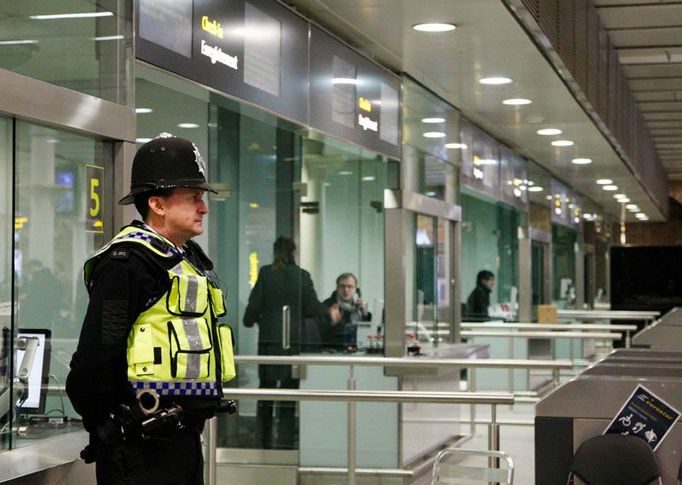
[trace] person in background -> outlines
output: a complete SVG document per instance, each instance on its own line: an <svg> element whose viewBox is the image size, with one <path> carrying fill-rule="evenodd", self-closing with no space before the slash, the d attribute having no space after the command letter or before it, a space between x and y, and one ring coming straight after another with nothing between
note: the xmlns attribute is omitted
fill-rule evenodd
<svg viewBox="0 0 682 485"><path fill-rule="evenodd" d="M313 319L321 327L331 318L327 310L318 300L310 274L295 263L296 243L288 237L279 237L273 244L273 263L260 269L257 281L251 292L243 318L243 322L246 327L252 327L257 324L259 328L258 347L258 355L294 355L299 353L301 341L300 336L304 318ZM279 419L275 428L273 428L274 401L259 401L257 407L257 420L259 424L263 449L275 448L290 449L296 447L295 402L281 402L279 408ZM277 365L259 365L260 388L274 388L297 389L300 381L292 376L292 366ZM284 348L283 335L283 309L288 306L290 326L289 330L290 342L289 348Z"/></svg>
<svg viewBox="0 0 682 485"><path fill-rule="evenodd" d="M491 271L485 270L481 270L477 275L476 286L469 296L466 303L464 315L465 318L472 321L486 321L489 317L488 308L490 304L490 295L495 283L495 276Z"/></svg>
<svg viewBox="0 0 682 485"><path fill-rule="evenodd" d="M344 336L347 330L346 326L350 324L356 324L362 321L371 321L372 315L368 312L365 304L361 296L357 278L353 273L344 273L337 277L336 284L336 289L323 303L333 311L333 315L338 315L338 318L332 320L330 325L326 327L322 334L323 343L324 347L340 351L346 350L347 344L344 340Z"/></svg>

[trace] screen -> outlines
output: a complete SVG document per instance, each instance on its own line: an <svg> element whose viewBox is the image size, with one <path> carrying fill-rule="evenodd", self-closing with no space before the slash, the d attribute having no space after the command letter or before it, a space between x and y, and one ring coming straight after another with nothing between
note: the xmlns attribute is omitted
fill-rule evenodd
<svg viewBox="0 0 682 485"><path fill-rule="evenodd" d="M30 368L28 371L28 381L27 388L28 394L23 404L18 397L15 403L21 412L36 414L40 414L44 413L46 392L48 382L50 351L50 340L51 334L50 330L38 329L20 329L17 335L17 339L25 338L29 340L36 339L38 345L35 349L35 353L31 362L24 362L26 351L17 349L16 354L15 379L22 370L20 366L30 364Z"/></svg>

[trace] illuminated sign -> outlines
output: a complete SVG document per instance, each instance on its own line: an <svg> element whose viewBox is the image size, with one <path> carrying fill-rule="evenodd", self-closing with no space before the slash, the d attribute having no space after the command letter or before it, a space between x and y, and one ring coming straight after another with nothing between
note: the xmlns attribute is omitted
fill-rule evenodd
<svg viewBox="0 0 682 485"><path fill-rule="evenodd" d="M364 97L361 96L358 101L358 106L363 110L367 112L371 112L372 110L372 105L371 101L370 101Z"/></svg>
<svg viewBox="0 0 682 485"><path fill-rule="evenodd" d="M102 234L104 232L103 227L103 221L102 210L103 204L102 197L103 189L102 185L103 173L103 167L92 165L85 165L86 177L86 199L89 201L85 208L86 232Z"/></svg>
<svg viewBox="0 0 682 485"><path fill-rule="evenodd" d="M215 20L211 20L208 16L203 16L201 19L201 28L212 35L221 39L223 38L223 28L219 22Z"/></svg>
<svg viewBox="0 0 682 485"><path fill-rule="evenodd" d="M209 58L210 58L212 64L219 63L238 71L238 62L239 60L237 56L232 56L222 51L221 47L215 47L208 44L205 40L201 40L201 45L200 50L201 54Z"/></svg>
<svg viewBox="0 0 682 485"><path fill-rule="evenodd" d="M258 256L256 252L251 252L249 255L249 282L250 288L254 287L257 281L258 277L259 261Z"/></svg>
<svg viewBox="0 0 682 485"><path fill-rule="evenodd" d="M378 121L373 120L366 116L362 114L358 114L358 124L365 130L369 130L374 132L378 132L379 126Z"/></svg>

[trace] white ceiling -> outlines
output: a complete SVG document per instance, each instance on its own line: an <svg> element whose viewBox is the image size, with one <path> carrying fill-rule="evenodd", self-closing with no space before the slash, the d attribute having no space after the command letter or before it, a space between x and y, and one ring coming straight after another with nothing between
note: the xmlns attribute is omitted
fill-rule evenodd
<svg viewBox="0 0 682 485"><path fill-rule="evenodd" d="M554 175L597 202L612 214L619 216L622 209L610 193L604 191L595 183L595 179L607 177L614 180L621 193L626 193L652 220L663 220L662 215L573 97L550 65L500 0L288 0L290 4L338 35L355 47L396 71L405 72L459 108L464 115L521 153L548 168ZM413 31L412 26L422 22L452 22L458 27L452 32L433 34ZM500 75L514 79L512 84L500 86L486 86L479 84L479 78ZM503 105L501 100L520 97L531 99L533 103L526 106L512 107ZM536 130L548 127L562 129L563 135L549 137L536 135ZM574 146L566 148L551 147L550 142L557 139L568 139L575 142ZM572 165L571 160L578 157L593 159L592 165ZM682 29L682 21L668 17ZM682 116L677 125L682 133ZM678 104L682 115L682 96ZM682 155L682 141L678 147Z"/></svg>
<svg viewBox="0 0 682 485"><path fill-rule="evenodd" d="M661 160L671 178L682 178L682 1L648 0L594 0L601 18L617 50L631 89L646 120Z"/></svg>

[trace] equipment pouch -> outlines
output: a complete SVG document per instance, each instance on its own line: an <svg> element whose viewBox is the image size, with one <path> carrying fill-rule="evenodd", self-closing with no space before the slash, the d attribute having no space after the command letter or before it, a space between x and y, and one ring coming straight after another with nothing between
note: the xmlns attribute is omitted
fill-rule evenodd
<svg viewBox="0 0 682 485"><path fill-rule="evenodd" d="M167 325L170 343L171 369L171 377L181 379L200 379L209 377L212 345L209 323L203 318L184 318L169 321Z"/></svg>
<svg viewBox="0 0 682 485"><path fill-rule="evenodd" d="M233 353L233 340L231 328L226 324L220 324L218 327L218 331L220 342L221 364L222 381L227 382L231 380L236 376L236 372Z"/></svg>
<svg viewBox="0 0 682 485"><path fill-rule="evenodd" d="M171 314L181 316L200 316L204 314L207 308L209 287L207 278L203 276L193 275L174 275L171 279L171 287L168 293L167 300L167 309Z"/></svg>

